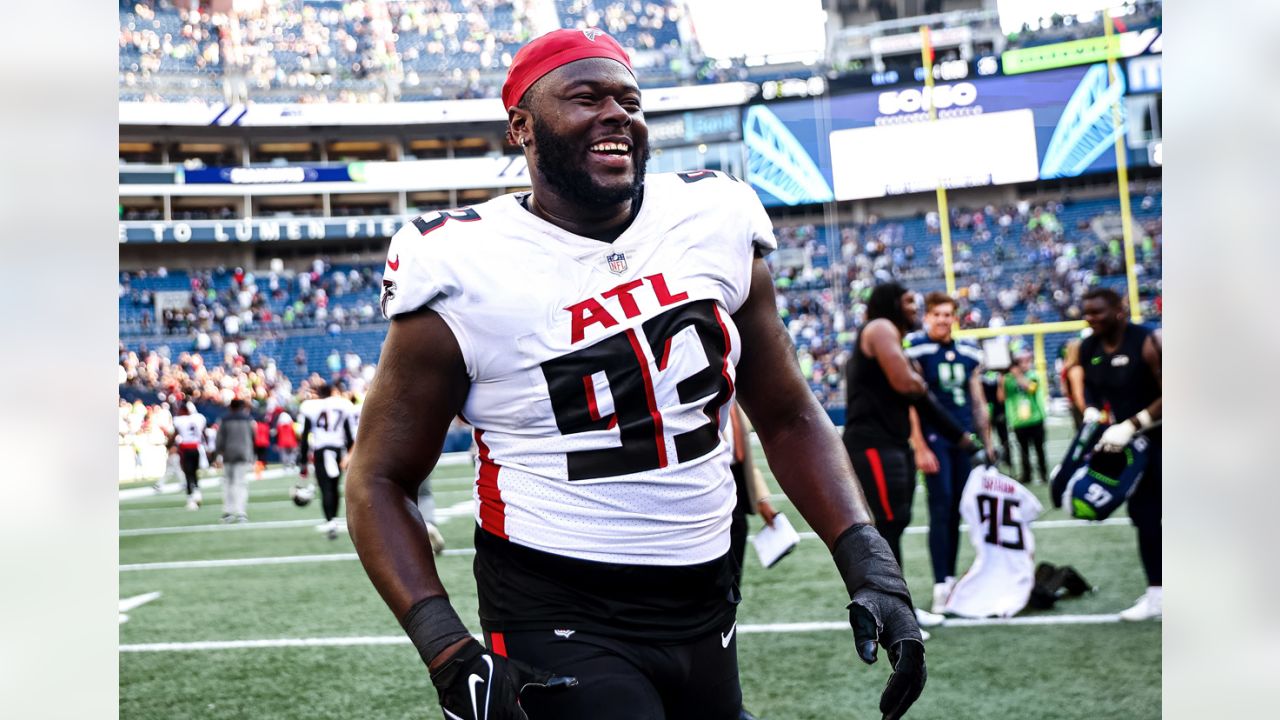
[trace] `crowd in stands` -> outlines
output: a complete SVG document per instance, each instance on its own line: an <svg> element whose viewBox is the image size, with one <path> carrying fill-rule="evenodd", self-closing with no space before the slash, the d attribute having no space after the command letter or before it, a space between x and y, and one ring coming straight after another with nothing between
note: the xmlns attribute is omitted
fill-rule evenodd
<svg viewBox="0 0 1280 720"><path fill-rule="evenodd" d="M1099 283L1123 289L1126 278L1117 204L1112 200L1032 203L1024 201L1010 207L953 208L950 213L959 320L962 328L991 327L1080 319L1082 295ZM895 280L921 293L944 289L940 218L932 212L923 218L883 221L873 216L863 223L839 226L828 243L826 228L812 225L778 229L779 251L770 257L779 294L778 304L812 389L827 408L844 406L842 375L855 330L865 318L865 302L876 283ZM1161 315L1162 235L1161 194L1154 188L1133 198L1136 270L1142 315L1158 323Z"/></svg>
<svg viewBox="0 0 1280 720"><path fill-rule="evenodd" d="M320 328L332 335L381 319L377 311L380 271L369 266L335 268L319 258L308 272L269 270L259 274L239 268L196 271L175 276L180 286L175 288L166 269L121 273L118 284L122 333L192 336L195 350L203 351L241 342L251 345L275 332L304 328ZM162 286L166 292L186 291L186 302L169 302L157 315L155 299Z"/></svg>
<svg viewBox="0 0 1280 720"><path fill-rule="evenodd" d="M120 93L123 100L176 101L373 102L496 97L516 50L535 34L551 29L535 25L542 18L555 18L560 27L600 27L615 36L645 70L640 81L647 86L773 78L767 68L747 68L742 59L709 59L700 54L694 37L681 35L685 4L676 0L394 0L384 3L336 0L288 0L243 4L231 15L213 12L196 0L120 0ZM1053 14L1038 27L1026 27L1010 36L1011 48L1102 35L1101 20ZM1139 29L1161 24L1162 4L1159 0L1135 0L1130 13L1116 20L1120 29Z"/></svg>
<svg viewBox="0 0 1280 720"><path fill-rule="evenodd" d="M563 27L603 27L634 53L656 54L659 68L683 58L678 27L683 6L673 0L402 0L384 3L346 2L339 0L282 0L241 7L232 15L211 12L188 0L120 0L120 91L124 100L262 100L292 102L359 102L496 97L516 50L536 34L533 18L549 14Z"/></svg>
<svg viewBox="0 0 1280 720"><path fill-rule="evenodd" d="M1060 14L1056 12L1042 19L1038 27L1025 23L1020 31L1009 35L1010 48L1031 47L1104 35L1101 12L1092 12L1087 15ZM1115 30L1119 32L1134 31L1161 25L1163 0L1131 0L1127 2L1117 4L1117 8L1123 8L1122 12L1112 11Z"/></svg>
<svg viewBox="0 0 1280 720"><path fill-rule="evenodd" d="M260 388L273 387L276 375L303 378L317 372L330 379L351 374L363 358L376 362L384 327L378 307L382 267L369 265L335 266L318 257L308 271L226 269L121 273L119 284L122 336L158 349L121 356L122 382L162 388L191 379L198 393L226 396L229 388L256 398ZM1124 288L1124 260L1117 203L1113 199L1064 201L952 209L950 216L960 325L969 328L1079 319L1082 293L1098 283ZM865 222L834 227L778 224L779 251L769 257L775 277L779 310L797 348L801 367L825 407L844 406L842 374L855 331L865 318L865 302L875 284L894 279L919 292L943 289L939 217L928 213L921 217L886 220L870 216ZM1153 187L1131 199L1142 316L1158 322L1161 315L1162 229L1160 189ZM184 301L154 317L156 292L180 290ZM192 357L219 359L211 369Z"/></svg>

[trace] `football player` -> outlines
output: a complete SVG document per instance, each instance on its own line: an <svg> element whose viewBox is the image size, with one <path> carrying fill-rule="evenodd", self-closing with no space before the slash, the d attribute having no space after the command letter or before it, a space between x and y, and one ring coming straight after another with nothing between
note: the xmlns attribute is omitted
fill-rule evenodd
<svg viewBox="0 0 1280 720"><path fill-rule="evenodd" d="M310 449L314 450L313 462L321 495L321 502L325 522L318 528L332 539L338 538L338 513L340 501L340 483L344 453L350 450L354 442L354 436L349 421L351 402L340 395L335 395L332 386L323 382L315 390L316 397L302 403L299 410L304 420L299 449L301 460L300 476L305 479L308 475L307 459Z"/></svg>
<svg viewBox="0 0 1280 720"><path fill-rule="evenodd" d="M1137 432L1144 431L1149 442L1147 466L1137 487L1128 500L1128 512L1136 530L1139 553L1148 584L1147 592L1131 607L1120 613L1122 619L1135 621L1162 618L1162 486L1161 431L1152 425L1162 417L1162 350L1158 335L1149 328L1129 322L1127 308L1118 293L1108 288L1094 288L1083 296L1083 314L1093 333L1080 343L1079 362L1084 369L1085 425L1104 417L1111 423L1102 434L1096 450L1104 452L1122 452Z"/></svg>
<svg viewBox="0 0 1280 720"><path fill-rule="evenodd" d="M426 663L446 717L466 720L647 718L733 720L741 712L730 530L736 494L723 432L735 394L750 417L783 490L830 550L847 589L851 621L858 657L870 664L883 644L891 662L879 709L889 719L903 716L925 684L924 649L901 572L870 514L834 427L804 381L776 306L774 286L763 257L777 247L769 219L751 187L716 170L645 176L648 140L638 85L626 52L605 32L590 30L556 30L528 43L514 58L501 96L508 113L508 140L525 152L532 191L507 194L479 205L419 216L394 236L388 252L382 304L391 324L362 418L360 450L352 459L349 487L350 533L366 571ZM459 414L473 427L479 454L474 562L484 643L476 641L451 606L419 515L410 510L420 482L435 466L452 419Z"/></svg>
<svg viewBox="0 0 1280 720"><path fill-rule="evenodd" d="M187 501L186 508L193 511L198 509L203 500L199 485L198 473L200 465L201 451L207 423L206 417L197 410L195 405L188 401L181 401L178 407L178 414L173 418L174 430L174 441L177 447L181 466L186 482Z"/></svg>
<svg viewBox="0 0 1280 720"><path fill-rule="evenodd" d="M982 352L973 341L953 339L952 335L957 302L945 293L934 291L925 296L924 330L908 334L906 355L917 363L930 390L951 418L968 434L977 429L989 456L993 453L986 398L982 383ZM929 547L934 580L932 612L940 614L955 580L960 534L960 499L970 471L970 452L950 442L928 421L921 421L913 412L911 441L916 465L925 475L929 513Z"/></svg>

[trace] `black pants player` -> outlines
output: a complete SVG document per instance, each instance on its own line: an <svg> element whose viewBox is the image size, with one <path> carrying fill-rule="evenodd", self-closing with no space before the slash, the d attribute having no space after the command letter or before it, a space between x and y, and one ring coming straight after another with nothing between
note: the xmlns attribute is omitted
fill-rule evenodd
<svg viewBox="0 0 1280 720"><path fill-rule="evenodd" d="M179 452L179 462L186 481L186 491L188 496L192 496L198 489L198 473L200 461L199 447L195 446L190 447L180 447Z"/></svg>
<svg viewBox="0 0 1280 720"><path fill-rule="evenodd" d="M333 522L337 516L340 503L340 487L341 471L340 466L344 449L337 447L324 447L315 449L314 463L317 482L321 495L321 504L326 522Z"/></svg>
<svg viewBox="0 0 1280 720"><path fill-rule="evenodd" d="M1162 448L1160 428L1155 424L1162 416L1162 347L1154 330L1129 322L1126 309L1118 294L1108 288L1091 290L1084 298L1084 317L1095 332L1080 343L1079 362L1084 369L1085 421L1089 422L1105 413L1109 423L1098 445L1100 451L1121 451L1137 432L1144 432L1150 443L1150 462L1128 503L1131 520L1136 530L1138 548L1148 586L1146 594L1132 607L1120 613L1122 620L1142 620L1162 617Z"/></svg>

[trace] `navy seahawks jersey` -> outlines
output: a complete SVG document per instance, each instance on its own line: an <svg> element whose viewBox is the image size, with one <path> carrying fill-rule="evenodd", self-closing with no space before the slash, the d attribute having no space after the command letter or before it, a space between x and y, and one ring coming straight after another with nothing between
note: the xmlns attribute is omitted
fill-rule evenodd
<svg viewBox="0 0 1280 720"><path fill-rule="evenodd" d="M982 351L971 341L954 341L939 343L931 340L925 331L917 331L908 335L904 342L906 355L920 364L923 376L934 396L966 432L972 432L974 428L972 401L969 391L969 380L982 361ZM927 435L934 431L926 425L922 430Z"/></svg>

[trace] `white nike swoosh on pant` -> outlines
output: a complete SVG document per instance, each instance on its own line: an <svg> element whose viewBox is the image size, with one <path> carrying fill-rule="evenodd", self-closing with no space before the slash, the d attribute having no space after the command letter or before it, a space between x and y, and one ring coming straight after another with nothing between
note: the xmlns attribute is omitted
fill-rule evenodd
<svg viewBox="0 0 1280 720"><path fill-rule="evenodd" d="M721 636L722 647L726 649L732 640L736 632L736 621L727 634L722 633Z"/></svg>

